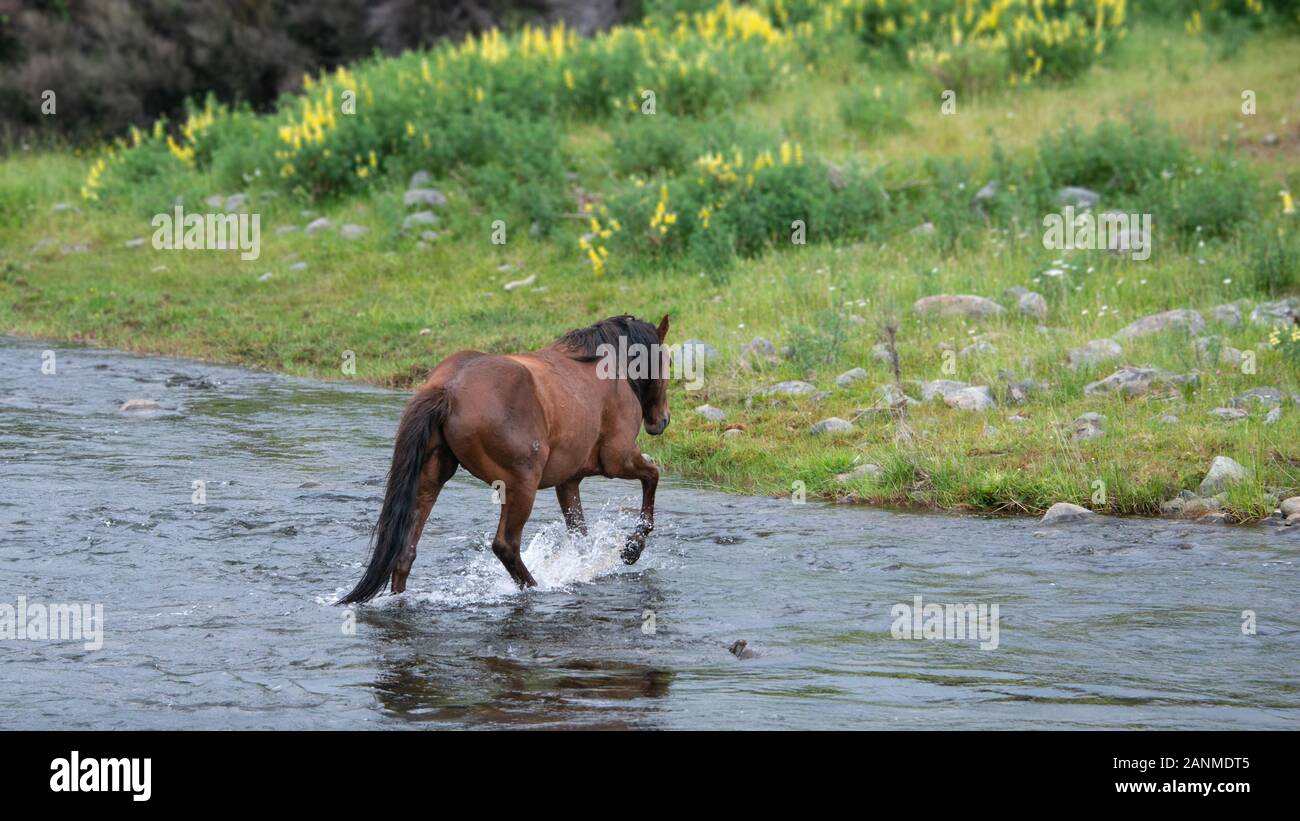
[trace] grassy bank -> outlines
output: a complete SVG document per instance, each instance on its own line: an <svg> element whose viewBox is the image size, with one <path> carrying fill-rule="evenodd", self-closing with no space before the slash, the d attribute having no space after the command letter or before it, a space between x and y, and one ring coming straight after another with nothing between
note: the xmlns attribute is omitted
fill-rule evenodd
<svg viewBox="0 0 1300 821"><path fill-rule="evenodd" d="M1130 25L1100 60L1072 79L962 90L955 115L941 113L935 70L876 59L845 44L816 59L771 63L772 85L694 110L657 136L637 133L652 117L551 112L558 170L496 178L490 165L436 167L434 185L448 197L429 242L401 229L407 177L423 164L419 151L395 152L340 195L257 177L234 160L230 142L208 147L214 159L134 180L110 168L94 198L80 197L93 157L54 152L11 154L0 165L0 326L9 332L405 387L454 350L512 351L541 346L564 330L615 313L672 314L674 337L704 340L719 349L700 391L673 390L674 424L667 435L642 444L670 471L738 491L787 494L800 481L810 494L947 508L1036 512L1064 500L1109 513L1152 514L1182 489L1195 490L1214 456L1231 456L1251 472L1223 502L1236 519L1259 519L1300 484L1300 366L1289 337L1248 319L1253 306L1297 293L1296 257L1286 255L1294 223L1277 191L1300 191L1300 56L1293 36L1259 31L1228 58L1217 41L1146 23ZM1060 183L1102 190L1104 207L1157 211L1155 251L1144 263L1100 251L1045 250L1040 219ZM194 209L209 194L247 192L262 225L260 258L242 262L236 252L154 250L150 218L180 196ZM1000 403L991 410L963 411L932 400L906 409L907 438L879 399L893 371L873 353L886 323L896 323L900 372L907 392L919 400L919 382L946 379L991 386ZM751 188L703 182L693 155L678 166L672 148L696 128L706 148L722 134L751 157L770 144L774 163ZM1067 352L1151 314L1175 308L1197 309L1209 323L1200 333L1168 330L1124 342L1121 357L1070 370ZM1199 379L1132 397L1083 391L1122 365L1158 367ZM1006 312L984 319L919 317L913 300L935 294L975 294L1001 302ZM664 190L681 218L662 242L648 231L610 235L605 269L590 263L590 247L613 222L642 225ZM1245 390L1268 386L1289 397L1274 424L1259 406L1235 423L1211 415ZM834 234L811 229L807 245L789 244L788 216L822 201ZM1249 370L1196 350L1194 339L1207 334L1256 357ZM783 380L806 380L829 395L768 398L755 391ZM296 230L321 217L370 229L358 239ZM1025 316L1006 291L1017 286L1045 296L1046 316ZM1071 422L1088 411L1105 415L1101 437L1076 440ZM970 199L988 179L1002 179L1003 194L980 214ZM780 355L753 363L740 350L756 335L772 341ZM809 426L830 416L854 421L850 432L814 435ZM1213 308L1237 301L1247 317L1241 325L1213 320ZM1024 403L1009 402L1004 387L1025 379L1037 384ZM711 225L692 198L732 202ZM845 173L852 197L824 184L829 162ZM745 214L773 214L752 249ZM1131 186L1114 180L1129 158L1146 174ZM726 420L711 423L691 410L706 403L725 411ZM866 462L882 472L845 481L835 478ZM1256 90L1259 113L1242 114L1242 89ZM835 376L857 366L868 376L839 388ZM496 218L508 226L504 245L491 241ZM729 232L721 253L707 239L721 228ZM780 145L797 146L802 159L783 162ZM1074 156L1077 178L1053 177ZM348 351L355 353L355 376L340 369ZM665 94L657 117L676 116ZM1116 161L1085 180L1099 158ZM1281 264L1268 262L1278 232ZM503 285L532 276L532 284L507 291Z"/></svg>

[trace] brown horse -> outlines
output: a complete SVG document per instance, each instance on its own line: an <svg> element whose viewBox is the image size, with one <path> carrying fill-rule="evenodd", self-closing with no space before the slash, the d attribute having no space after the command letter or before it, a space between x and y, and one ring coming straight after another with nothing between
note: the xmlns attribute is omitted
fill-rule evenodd
<svg viewBox="0 0 1300 821"><path fill-rule="evenodd" d="M393 593L403 593L423 527L442 487L462 464L472 475L493 486L502 509L492 549L518 586L537 585L520 556L522 533L539 489L554 487L567 527L586 533L579 493L580 480L591 475L641 480L642 506L638 524L623 546L622 557L627 564L636 563L654 526L654 498L659 472L635 444L642 421L648 434L660 435L670 422L667 404L668 354L664 342L670 323L666 314L657 327L627 315L603 320L587 328L573 330L539 351L504 356L463 350L442 361L408 403L398 428L392 463L369 563L361 580L339 603L363 602L377 595L389 579ZM651 367L609 367L610 352L653 358Z"/></svg>

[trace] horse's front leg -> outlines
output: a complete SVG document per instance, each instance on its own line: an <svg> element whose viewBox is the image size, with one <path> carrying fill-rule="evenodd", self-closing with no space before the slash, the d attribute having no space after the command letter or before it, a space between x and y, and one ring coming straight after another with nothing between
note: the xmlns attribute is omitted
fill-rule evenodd
<svg viewBox="0 0 1300 821"><path fill-rule="evenodd" d="M580 479L573 479L556 486L556 495L565 520L566 526L569 530L578 532L585 536L587 532L584 515L579 492Z"/></svg>
<svg viewBox="0 0 1300 821"><path fill-rule="evenodd" d="M636 563L645 547L647 535L654 530L654 501L659 475L659 469L636 449L626 462L624 470L618 474L618 478L639 479L642 486L642 503L640 516L636 528L626 541L621 554L624 562L630 565Z"/></svg>

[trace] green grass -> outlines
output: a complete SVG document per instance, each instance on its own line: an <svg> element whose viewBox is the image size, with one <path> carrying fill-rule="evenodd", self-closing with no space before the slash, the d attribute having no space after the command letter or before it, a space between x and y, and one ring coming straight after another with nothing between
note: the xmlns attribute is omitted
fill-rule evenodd
<svg viewBox="0 0 1300 821"><path fill-rule="evenodd" d="M1186 306L1207 312L1222 302L1265 299L1251 283L1244 234L1183 251L1161 245L1147 264L1119 260L1102 253L1045 251L1036 225L1008 234L978 232L954 247L937 238L897 235L860 244L795 246L738 262L725 282L686 267L643 265L638 275L595 277L575 248L582 224L573 219L547 239L532 239L526 226L510 226L505 246L490 243L491 210L473 202L454 178L437 183L452 199L438 240L423 251L399 232L401 184L341 202L308 205L285 198L261 199L262 257L245 263L234 253L126 249L125 240L152 236L149 208L79 202L88 160L64 152L14 153L0 162L0 327L12 333L269 368L292 374L409 387L440 359L463 347L502 352L540 347L565 330L616 313L673 317L672 339L703 338L723 352L700 392L673 388L674 424L663 438L643 437L643 447L671 472L735 491L782 494L801 481L812 495L951 509L1038 512L1060 500L1112 513L1153 514L1182 488L1195 489L1214 455L1230 455L1252 471L1252 479L1231 492L1226 505L1239 520L1266 516L1276 499L1300 489L1300 410L1291 403L1272 427L1255 410L1248 421L1230 425L1208 415L1242 390L1265 385L1300 394L1300 371L1277 350L1259 350L1256 374L1196 363L1188 337L1163 333L1127 344L1121 361L1078 373L1064 369L1066 351L1153 312ZM1292 39L1259 35L1231 62L1214 61L1207 46L1171 30L1134 26L1119 52L1070 86L1044 84L960 100L957 116L943 116L926 77L839 60L796 78L774 95L737 106L737 115L834 158L880 165L892 184L906 184L906 168L921 157L961 156L984 162L995 145L1010 156L1033 149L1040 135L1070 119L1087 126L1137 106L1156 115L1202 154L1235 141L1267 196L1260 213L1277 213L1279 188L1300 192L1300 52ZM893 376L869 355L886 319L896 318L903 380L953 379L996 386L1002 369L1051 384L1025 404L969 413L930 403L908 411L913 443L897 446L889 416L861 415ZM995 299L1016 285L1042 291L1051 305L1045 331L1015 313L980 322L921 321L909 311L913 299L932 293L975 293ZM1120 363L1202 371L1198 389L1129 400L1083 396L1083 385L1108 374ZM600 191L611 177L615 147L601 123L574 123L566 130L565 161L587 191ZM844 121L840 103L856 86L878 84L902 90L907 129L881 133ZM277 226L306 224L303 208L372 229L362 240L275 234ZM832 393L824 401L748 399L759 386L797 377ZM760 334L795 354L757 373L740 363L739 347ZM1061 428L1086 410L1106 414L1105 437L1077 443ZM1033 277L1058 257L1079 265L1070 287L1051 289ZM1252 351L1268 337L1265 328L1210 325L1236 348ZM943 346L960 349L979 336L993 343L996 353L956 359L956 373L945 373ZM830 415L857 419L854 432L822 438L808 433L809 425ZM863 460L884 467L882 479L841 485L833 478ZM860 365L871 377L848 389L833 389L836 374ZM1241 89L1257 90L1260 114L1246 118L1239 112ZM707 423L691 410L707 402L727 412L725 424ZM503 283L535 274L535 286L506 293ZM356 376L341 371L345 350L356 352ZM1276 148L1259 145L1268 131L1282 136ZM89 245L89 253L62 253L61 245ZM728 425L743 425L744 436L722 437ZM52 211L56 202L76 203L80 211ZM1167 411L1180 417L1174 426L1157 421ZM1100 480L1106 500L1093 500Z"/></svg>

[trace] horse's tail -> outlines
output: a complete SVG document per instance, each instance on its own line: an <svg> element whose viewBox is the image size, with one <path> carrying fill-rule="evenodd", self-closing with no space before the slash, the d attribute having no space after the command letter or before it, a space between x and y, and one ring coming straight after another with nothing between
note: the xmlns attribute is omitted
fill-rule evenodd
<svg viewBox="0 0 1300 821"><path fill-rule="evenodd" d="M369 563L361 580L339 603L343 604L367 601L379 593L389 579L415 524L420 478L425 465L442 440L441 429L447 415L447 400L443 387L433 387L420 390L409 401L399 425L382 509L375 531Z"/></svg>

